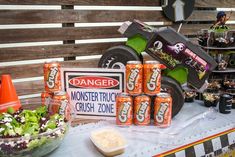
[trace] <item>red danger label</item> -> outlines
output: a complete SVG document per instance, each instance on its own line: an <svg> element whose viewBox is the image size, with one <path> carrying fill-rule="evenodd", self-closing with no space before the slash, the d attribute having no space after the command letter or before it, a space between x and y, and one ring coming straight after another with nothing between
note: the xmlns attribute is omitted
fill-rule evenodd
<svg viewBox="0 0 235 157"><path fill-rule="evenodd" d="M107 77L97 76L82 76L78 77L75 77L69 80L69 84L75 86L75 87L84 88L111 88L115 87L119 85L119 81L115 79Z"/></svg>

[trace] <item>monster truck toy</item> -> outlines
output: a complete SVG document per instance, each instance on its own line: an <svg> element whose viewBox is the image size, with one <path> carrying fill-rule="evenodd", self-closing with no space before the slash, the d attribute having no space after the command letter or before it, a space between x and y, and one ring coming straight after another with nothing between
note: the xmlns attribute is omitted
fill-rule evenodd
<svg viewBox="0 0 235 157"><path fill-rule="evenodd" d="M122 45L113 47L109 49L104 53L99 62L98 66L105 68L124 68L128 60L134 60L143 61L142 52L146 52L155 59L166 66L168 68L163 71L162 85L162 89L167 90L171 94L173 101L173 110L172 115L175 116L179 112L182 107L184 103L183 87L186 83L198 90L202 90L206 88L206 81L209 75L216 66L216 62L203 50L197 46L191 43L187 38L182 35L178 33L173 29L169 27L163 27L158 29L150 26L137 20L136 20L132 22L126 22L119 28L119 32L128 38L126 45Z"/></svg>

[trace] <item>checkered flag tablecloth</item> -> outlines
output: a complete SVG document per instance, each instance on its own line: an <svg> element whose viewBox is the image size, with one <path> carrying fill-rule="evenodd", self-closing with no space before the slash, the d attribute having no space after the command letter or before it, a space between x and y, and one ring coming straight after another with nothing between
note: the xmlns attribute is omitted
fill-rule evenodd
<svg viewBox="0 0 235 157"><path fill-rule="evenodd" d="M220 136L206 140L200 143L200 142L194 145L189 145L189 146L182 149L177 150L179 151L174 151L174 153L166 154L168 155L163 155L163 157L213 157L222 155L229 151L234 151L232 152L234 155L235 149L235 131L234 131L227 134L224 134ZM230 157L235 157L233 156L232 156Z"/></svg>

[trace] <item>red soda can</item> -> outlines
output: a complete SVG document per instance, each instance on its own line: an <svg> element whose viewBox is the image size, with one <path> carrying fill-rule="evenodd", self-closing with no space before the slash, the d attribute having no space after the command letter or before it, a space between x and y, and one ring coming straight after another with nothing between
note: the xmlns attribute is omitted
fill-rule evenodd
<svg viewBox="0 0 235 157"><path fill-rule="evenodd" d="M47 92L51 92L60 91L61 89L61 76L60 69L61 67L59 63L57 62L53 62L49 63L45 63L44 66L44 79L45 89Z"/></svg>
<svg viewBox="0 0 235 157"><path fill-rule="evenodd" d="M116 123L117 125L128 126L133 124L133 100L131 96L127 93L120 93L116 98Z"/></svg>
<svg viewBox="0 0 235 157"><path fill-rule="evenodd" d="M141 95L134 98L134 124L139 125L149 125L150 123L150 114L151 100L149 96L145 95Z"/></svg>
<svg viewBox="0 0 235 157"><path fill-rule="evenodd" d="M128 61L126 67L126 89L127 93L131 94L132 95L138 95L142 93L142 87L143 71L143 66L141 62L139 61Z"/></svg>
<svg viewBox="0 0 235 157"><path fill-rule="evenodd" d="M143 76L144 80L143 87L144 93L148 95L155 95L159 93L160 93L161 87L161 65L163 65L158 63L160 62L154 61L145 61L144 64L144 72Z"/></svg>
<svg viewBox="0 0 235 157"><path fill-rule="evenodd" d="M172 99L170 95L171 94L165 93L158 93L156 97L154 103L154 123L156 126L163 127L167 127L171 124L172 112Z"/></svg>
<svg viewBox="0 0 235 157"><path fill-rule="evenodd" d="M67 93L63 91L58 91L60 92L55 92L53 96L53 100L51 104L50 103L49 113L52 115L56 113L61 114L59 115L64 115L64 116L66 120L70 120L70 114L71 110L69 101L69 97Z"/></svg>
<svg viewBox="0 0 235 157"><path fill-rule="evenodd" d="M52 94L45 91L41 93L41 100L42 106L47 106L45 107L49 108L49 106L52 100L53 95Z"/></svg>

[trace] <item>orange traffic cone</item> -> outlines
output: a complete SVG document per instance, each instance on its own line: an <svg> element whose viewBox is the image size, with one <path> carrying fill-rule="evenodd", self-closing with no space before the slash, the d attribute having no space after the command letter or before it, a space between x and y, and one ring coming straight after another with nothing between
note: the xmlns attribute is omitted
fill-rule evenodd
<svg viewBox="0 0 235 157"><path fill-rule="evenodd" d="M18 111L21 106L20 102L16 93L16 91L11 79L11 76L9 75L2 75L1 78L0 96L0 113L5 112L7 112L7 110L10 106L11 107L16 111L17 109Z"/></svg>
<svg viewBox="0 0 235 157"><path fill-rule="evenodd" d="M1 79L0 81L0 96L1 94Z"/></svg>

